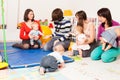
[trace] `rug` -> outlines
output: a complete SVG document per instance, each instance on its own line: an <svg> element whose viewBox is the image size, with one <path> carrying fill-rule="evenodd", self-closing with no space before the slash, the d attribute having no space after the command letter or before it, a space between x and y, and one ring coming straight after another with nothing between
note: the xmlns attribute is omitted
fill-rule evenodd
<svg viewBox="0 0 120 80"><path fill-rule="evenodd" d="M52 51L45 51L42 49L31 49L25 50L12 47L12 45L15 43L11 42L7 42L6 46L7 44L7 55L9 66L11 69L20 68L30 67L39 66L40 64L40 60L41 62L42 57L46 56L47 54L51 52ZM67 56L63 56L63 58L66 64L67 63L75 61L71 58ZM0 51L3 57L4 57L3 43L0 43Z"/></svg>
<svg viewBox="0 0 120 80"><path fill-rule="evenodd" d="M92 61L91 58L82 58L82 60L78 61L73 62L75 63L70 63L65 66L67 67L61 70L60 71L61 74L68 78L68 80L120 80L120 59L119 57L116 61L109 63L105 63L100 60L96 61Z"/></svg>
<svg viewBox="0 0 120 80"><path fill-rule="evenodd" d="M59 71L48 73L47 73L44 75L40 75L39 72L39 67L30 67L32 68L28 68L16 69L12 69L0 70L0 80L68 80L65 76L60 73L59 72Z"/></svg>
<svg viewBox="0 0 120 80"><path fill-rule="evenodd" d="M0 80L120 80L120 56L116 61L109 63L105 63L100 60L96 61L94 61L89 58L82 58L82 60L74 61L76 62L69 63L65 65L65 68L63 68L55 72L49 73L48 73L43 76L40 75L38 69L39 71L39 67L26 68L16 69L12 69L0 70Z"/></svg>

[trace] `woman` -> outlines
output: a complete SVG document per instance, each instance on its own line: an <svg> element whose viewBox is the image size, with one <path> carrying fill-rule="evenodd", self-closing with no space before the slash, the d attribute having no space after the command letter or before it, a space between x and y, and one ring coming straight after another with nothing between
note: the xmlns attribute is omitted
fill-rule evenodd
<svg viewBox="0 0 120 80"><path fill-rule="evenodd" d="M32 25L35 21L39 26L38 27L41 32L41 30L40 25L38 21L34 20L34 13L32 9L26 9L24 15L24 22L21 23L20 33L19 36L22 41L23 42L19 44L19 43L14 44L13 47L15 47L23 49L35 48L39 48L40 46L40 44L36 41L41 38L39 37L41 36L37 36L33 38L35 39L34 42L36 44L32 45L30 43L30 38L28 34L29 34L29 33L32 29Z"/></svg>
<svg viewBox="0 0 120 80"><path fill-rule="evenodd" d="M69 34L69 33L71 30L71 24L70 20L68 20L63 17L63 13L61 9L59 8L57 8L53 10L52 15L52 20L54 23L54 28L55 30L53 34L51 35L52 39L47 43L46 44L43 49L46 50L52 50L53 49L53 45L54 45L58 42L62 42L60 43L64 44L65 51L66 49L67 51L70 43Z"/></svg>
<svg viewBox="0 0 120 80"><path fill-rule="evenodd" d="M97 37L98 41L101 40L101 36L102 32L103 32L110 27L119 26L120 24L117 22L113 20L112 19L111 13L109 9L107 8L102 8L98 10L97 15L98 13L98 18L101 23L99 27L98 28L98 33ZM110 49L106 51L104 51L102 50L102 46L101 45L99 46L92 51L91 56L92 60L100 60L100 59L104 62L108 63L109 62L115 61L120 52L119 48L117 47L118 48L113 48L113 47ZM117 40L118 42L118 39Z"/></svg>
<svg viewBox="0 0 120 80"><path fill-rule="evenodd" d="M87 39L84 43L83 41L83 44L89 44L90 45L90 49L86 50L82 50L82 57L90 57L90 54L92 50L96 47L95 44L96 44L95 37L95 33L96 35L95 31L95 27L93 23L88 21L87 19L87 15L86 15L85 11L81 10L82 11L78 11L75 15L77 20L77 25L82 27L83 29L84 34L86 35Z"/></svg>

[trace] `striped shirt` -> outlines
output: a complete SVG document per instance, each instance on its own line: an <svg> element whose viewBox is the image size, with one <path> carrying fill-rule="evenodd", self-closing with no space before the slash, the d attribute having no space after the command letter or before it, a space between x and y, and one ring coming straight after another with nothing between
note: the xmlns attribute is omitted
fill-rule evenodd
<svg viewBox="0 0 120 80"><path fill-rule="evenodd" d="M68 38L65 36L68 36L70 31L71 31L72 26L70 20L64 19L64 18L60 21L56 21L54 22L55 28L54 34L52 35L57 36L61 36L60 41L63 41Z"/></svg>

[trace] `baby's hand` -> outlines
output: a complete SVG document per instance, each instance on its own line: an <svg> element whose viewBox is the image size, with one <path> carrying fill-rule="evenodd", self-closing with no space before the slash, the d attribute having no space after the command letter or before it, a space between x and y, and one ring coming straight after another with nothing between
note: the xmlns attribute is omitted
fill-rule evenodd
<svg viewBox="0 0 120 80"><path fill-rule="evenodd" d="M32 39L34 39L34 36L32 35L28 36Z"/></svg>
<svg viewBox="0 0 120 80"><path fill-rule="evenodd" d="M39 36L34 36L34 40L38 40L39 38Z"/></svg>
<svg viewBox="0 0 120 80"><path fill-rule="evenodd" d="M58 65L60 69L61 68L64 68L65 67L65 63L64 62Z"/></svg>

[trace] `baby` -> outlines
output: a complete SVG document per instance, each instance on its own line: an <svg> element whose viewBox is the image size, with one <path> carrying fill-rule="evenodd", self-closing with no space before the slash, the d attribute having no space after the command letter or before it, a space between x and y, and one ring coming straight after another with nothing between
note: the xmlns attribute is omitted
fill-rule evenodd
<svg viewBox="0 0 120 80"><path fill-rule="evenodd" d="M59 42L55 44L53 48L53 51L55 51L48 54L48 55L42 58L40 65L40 74L42 75L47 72L53 72L57 70L59 66L61 68L65 67L65 64L62 56L63 56L64 51L65 51L62 43L60 42Z"/></svg>
<svg viewBox="0 0 120 80"><path fill-rule="evenodd" d="M76 41L74 45L72 47L73 51L73 55L80 55L78 56L82 57L82 50L89 50L90 48L89 44L85 44L83 43L87 41L87 38L83 31L83 28L80 26L76 26L74 30L76 31L74 32L76 37ZM78 52L78 54L76 54L76 49Z"/></svg>
<svg viewBox="0 0 120 80"><path fill-rule="evenodd" d="M32 30L29 32L30 42L31 45L34 45L35 37L36 36L43 35L43 33L39 31L38 25L35 21L32 25ZM41 41L39 39L37 40L40 45L41 45Z"/></svg>
<svg viewBox="0 0 120 80"><path fill-rule="evenodd" d="M111 27L105 30L101 35L102 37L101 36L102 49L103 50L105 51L111 48L112 47L118 47L117 44L116 38L117 39L119 36L120 38L120 26L114 26L116 27Z"/></svg>

